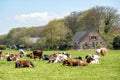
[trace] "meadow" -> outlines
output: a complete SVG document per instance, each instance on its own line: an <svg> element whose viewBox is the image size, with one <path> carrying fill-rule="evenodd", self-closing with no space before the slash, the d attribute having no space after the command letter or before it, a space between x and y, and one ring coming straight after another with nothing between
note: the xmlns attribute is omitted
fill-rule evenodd
<svg viewBox="0 0 120 80"><path fill-rule="evenodd" d="M27 57L23 57L22 59L25 59L30 60L34 63L35 67L33 68L15 68L15 61L9 62L8 62L4 59L5 60L0 60L0 80L120 80L120 59L119 54L120 56L120 50L108 50L108 54L105 56L100 56L100 64L90 64L87 66L76 66L78 67L63 66L62 63L46 63L49 61L39 60L37 59L36 61ZM77 56L81 56L85 61L85 56L88 54L95 54L95 50L77 50L79 51L73 50L67 50L69 51L64 51L66 52L70 54L72 58ZM58 52L63 52L63 51L43 51L45 55L46 54L52 54ZM14 53L18 53L18 51L14 50L6 50L2 52L4 53L9 52ZM29 53L32 51L27 51L25 52Z"/></svg>

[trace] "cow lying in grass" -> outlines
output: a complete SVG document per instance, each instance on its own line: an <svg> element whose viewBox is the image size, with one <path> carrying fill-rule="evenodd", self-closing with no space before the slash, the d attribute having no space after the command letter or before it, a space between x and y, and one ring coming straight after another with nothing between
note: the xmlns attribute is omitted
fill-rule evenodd
<svg viewBox="0 0 120 80"><path fill-rule="evenodd" d="M20 57L25 56L26 56L26 54L23 49L19 49L19 54L22 56Z"/></svg>
<svg viewBox="0 0 120 80"><path fill-rule="evenodd" d="M48 63L52 62L50 63L55 63L62 62L67 59L70 55L68 57L68 54L59 53L55 53L53 54L52 54L48 62Z"/></svg>
<svg viewBox="0 0 120 80"><path fill-rule="evenodd" d="M97 55L102 54L100 55L105 56L107 54L108 50L105 48L101 48L96 50Z"/></svg>
<svg viewBox="0 0 120 80"><path fill-rule="evenodd" d="M82 60L82 57L80 56L73 58L76 59Z"/></svg>
<svg viewBox="0 0 120 80"><path fill-rule="evenodd" d="M19 54L7 54L6 57L7 61L16 61L20 59L21 55Z"/></svg>
<svg viewBox="0 0 120 80"><path fill-rule="evenodd" d="M44 54L42 57L43 60L49 60L51 56L52 55L48 55Z"/></svg>
<svg viewBox="0 0 120 80"><path fill-rule="evenodd" d="M0 59L3 59L2 50L0 50Z"/></svg>
<svg viewBox="0 0 120 80"><path fill-rule="evenodd" d="M15 68L19 68L30 67L30 68L34 67L34 65L31 61L25 60L19 60L15 62Z"/></svg>
<svg viewBox="0 0 120 80"><path fill-rule="evenodd" d="M0 55L2 55L2 50L0 50Z"/></svg>
<svg viewBox="0 0 120 80"><path fill-rule="evenodd" d="M63 65L72 66L87 66L89 64L85 61L84 61L77 59L68 59L63 61Z"/></svg>
<svg viewBox="0 0 120 80"><path fill-rule="evenodd" d="M85 58L88 59L86 61L90 64L99 64L99 58L101 58L97 55L88 54L88 56L87 54Z"/></svg>

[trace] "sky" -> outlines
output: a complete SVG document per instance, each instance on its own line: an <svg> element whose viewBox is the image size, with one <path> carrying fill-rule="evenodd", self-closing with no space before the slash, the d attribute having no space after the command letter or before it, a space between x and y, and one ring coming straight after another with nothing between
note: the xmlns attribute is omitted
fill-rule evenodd
<svg viewBox="0 0 120 80"><path fill-rule="evenodd" d="M96 6L105 6L112 7L118 11L118 14L120 14L120 0L0 0L0 35L6 34L13 28L22 27L26 27L41 26L46 25L50 20L63 18L68 15L72 12L75 11L83 11L87 10Z"/></svg>

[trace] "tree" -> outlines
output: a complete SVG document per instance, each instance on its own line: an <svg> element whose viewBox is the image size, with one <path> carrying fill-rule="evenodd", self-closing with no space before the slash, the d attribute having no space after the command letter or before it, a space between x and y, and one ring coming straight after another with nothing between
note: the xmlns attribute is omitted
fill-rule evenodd
<svg viewBox="0 0 120 80"><path fill-rule="evenodd" d="M7 34L3 35L0 35L0 44L5 45L6 45L7 42L6 41Z"/></svg>
<svg viewBox="0 0 120 80"><path fill-rule="evenodd" d="M42 33L43 33L43 37L41 38L45 39L46 43L46 45L48 48L49 49L56 49L60 46L66 44L65 39L66 41L66 35L68 34L69 30L69 29L64 26L64 24L63 20L52 20L54 21L50 21L48 24L48 25L45 26Z"/></svg>
<svg viewBox="0 0 120 80"><path fill-rule="evenodd" d="M80 27L80 30L82 26L82 29L92 29L90 28L94 29L93 28L97 30L99 34L102 29L103 28L104 28L104 32L107 33L113 28L117 26L118 26L120 20L120 16L117 14L117 10L113 9L115 8L100 6L101 7L97 6L92 8L91 9L84 11L82 15L80 15L78 19L78 23Z"/></svg>
<svg viewBox="0 0 120 80"><path fill-rule="evenodd" d="M83 30L84 29L96 29L99 33L99 29L101 22L103 15L102 17L103 14L102 9L104 8L100 7L95 7L93 8L92 8L83 12L83 14L79 16L78 21L78 23L80 27L79 29Z"/></svg>
<svg viewBox="0 0 120 80"><path fill-rule="evenodd" d="M11 30L9 32L7 36L7 45L11 45L18 44L18 40L19 42L20 38L24 38L22 37L26 36L26 28L22 27L24 28L14 28Z"/></svg>
<svg viewBox="0 0 120 80"><path fill-rule="evenodd" d="M41 34L43 26L38 26L40 27L33 27L27 28L27 33L26 31L27 35L27 36L32 37L36 37L41 36L42 32Z"/></svg>
<svg viewBox="0 0 120 80"><path fill-rule="evenodd" d="M110 7L106 7L104 10L105 14L105 18L104 22L105 20L105 25L104 32L107 34L113 26L114 27L115 27L119 25L120 17L117 13L117 9L116 11L115 9Z"/></svg>
<svg viewBox="0 0 120 80"><path fill-rule="evenodd" d="M81 16L82 12L71 12L69 16L68 14L67 18L66 16L64 20L65 27L69 28L72 32L74 35L78 30L79 25L78 27L77 22L77 21L80 14Z"/></svg>

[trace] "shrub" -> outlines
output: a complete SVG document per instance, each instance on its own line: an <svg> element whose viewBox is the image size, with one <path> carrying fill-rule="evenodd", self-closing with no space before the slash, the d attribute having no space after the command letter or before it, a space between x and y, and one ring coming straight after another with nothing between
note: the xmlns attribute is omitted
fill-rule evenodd
<svg viewBox="0 0 120 80"><path fill-rule="evenodd" d="M114 38L113 41L113 48L116 49L120 49L120 36L118 36Z"/></svg>
<svg viewBox="0 0 120 80"><path fill-rule="evenodd" d="M96 48L100 48L105 46L101 43L100 43L98 44L97 44Z"/></svg>
<svg viewBox="0 0 120 80"><path fill-rule="evenodd" d="M5 50L6 48L6 46L4 45L0 45L0 50Z"/></svg>

